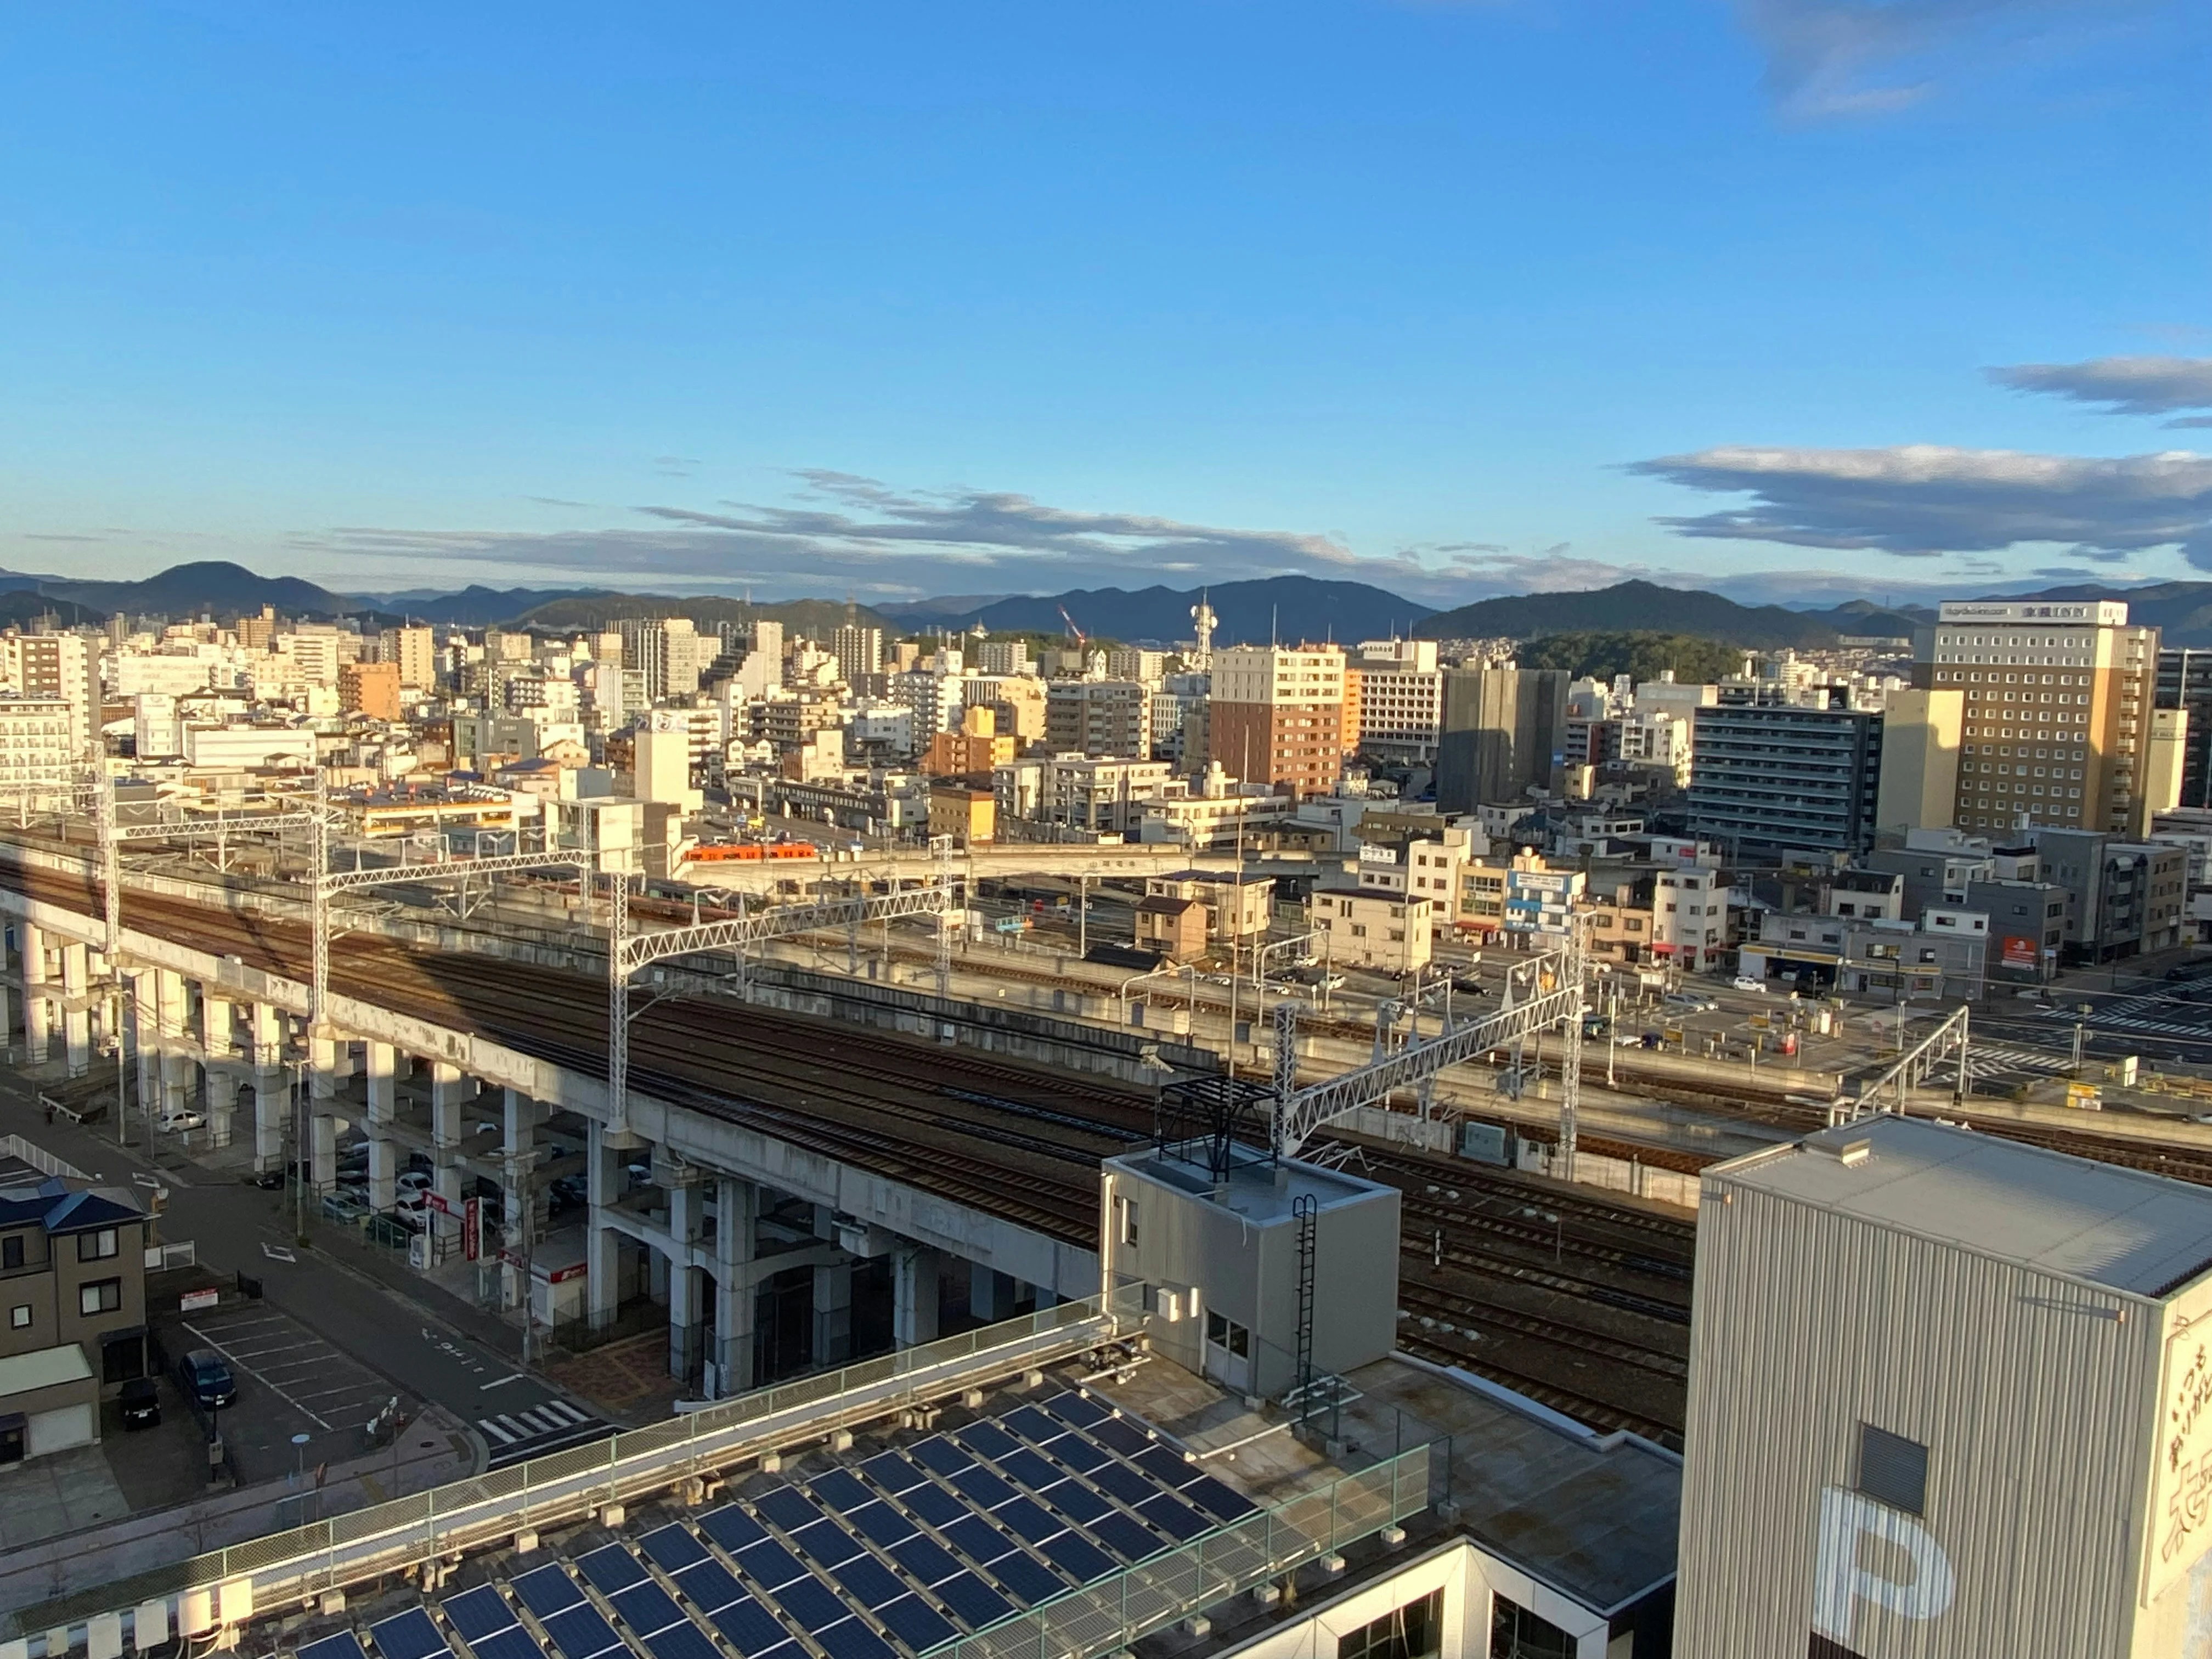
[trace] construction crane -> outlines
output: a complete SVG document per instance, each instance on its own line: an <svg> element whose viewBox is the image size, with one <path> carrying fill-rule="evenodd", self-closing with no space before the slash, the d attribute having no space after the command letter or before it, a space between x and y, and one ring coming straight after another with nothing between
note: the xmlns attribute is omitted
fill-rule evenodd
<svg viewBox="0 0 2212 1659"><path fill-rule="evenodd" d="M1055 606L1068 634L1073 640L1079 653L1084 650L1087 644L1087 637L1073 621L1064 606Z"/></svg>

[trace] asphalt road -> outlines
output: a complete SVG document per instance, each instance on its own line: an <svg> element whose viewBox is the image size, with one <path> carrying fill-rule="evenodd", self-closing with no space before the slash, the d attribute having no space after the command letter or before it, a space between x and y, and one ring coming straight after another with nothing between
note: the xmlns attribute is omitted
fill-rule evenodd
<svg viewBox="0 0 2212 1659"><path fill-rule="evenodd" d="M482 1335L459 1328L471 1311L457 1305L451 1322L425 1303L401 1295L336 1256L298 1246L289 1236L284 1196L186 1166L161 1168L157 1176L170 1190L160 1233L167 1242L193 1241L200 1263L223 1275L240 1271L260 1281L267 1302L394 1387L406 1406L429 1401L483 1435L496 1462L503 1451L534 1451L589 1437L578 1418L597 1422L548 1382L522 1369L510 1346L519 1334L487 1323ZM32 1086L20 1073L0 1069L0 1131L15 1133L112 1184L133 1186L143 1199L155 1172L137 1146L118 1148L110 1125L46 1124Z"/></svg>

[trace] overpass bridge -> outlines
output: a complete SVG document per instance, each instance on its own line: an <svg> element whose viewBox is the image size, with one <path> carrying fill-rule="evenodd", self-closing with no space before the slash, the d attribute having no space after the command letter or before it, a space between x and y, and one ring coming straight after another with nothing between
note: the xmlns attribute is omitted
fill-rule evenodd
<svg viewBox="0 0 2212 1659"><path fill-rule="evenodd" d="M501 1295L513 1307L560 1271L581 1266L586 1317L611 1326L624 1302L646 1295L668 1307L672 1370L714 1392L736 1392L753 1383L763 1290L811 1294L805 1355L816 1365L849 1358L856 1330L883 1322L861 1300L889 1291L890 1330L901 1346L931 1340L942 1317L995 1318L1024 1305L1097 1292L1097 1164L1150 1133L1141 1043L1072 1026L1048 1034L1048 1070L951 1041L977 1031L960 1010L908 991L884 999L877 1025L773 1012L737 1000L713 956L669 962L631 1004L627 1120L610 1111L605 939L580 910L563 935L521 951L459 927L377 918L331 942L324 1022L310 1023L315 980L308 908L219 882L128 873L111 957L100 877L71 853L16 842L0 848L0 910L9 926L7 1031L29 1058L83 1076L129 1036L146 1113L203 1109L212 1151L273 1170L298 1141L316 1191L336 1182L339 1139L357 1127L367 1135L370 1207L389 1209L408 1156L428 1160L436 1206L460 1216L472 1194L497 1191ZM589 1196L573 1263L558 1259L548 1192L555 1173L581 1175ZM425 1213L424 1223L448 1242L459 1222Z"/></svg>

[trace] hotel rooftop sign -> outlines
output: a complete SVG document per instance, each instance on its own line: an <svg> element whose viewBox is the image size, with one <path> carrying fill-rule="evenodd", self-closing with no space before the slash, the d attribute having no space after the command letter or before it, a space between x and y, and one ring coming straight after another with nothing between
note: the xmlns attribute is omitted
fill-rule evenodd
<svg viewBox="0 0 2212 1659"><path fill-rule="evenodd" d="M1945 623L2043 623L2102 626L2125 626L2129 609L2124 601L2082 601L2055 602L2037 600L1945 602L1940 605L1940 621Z"/></svg>

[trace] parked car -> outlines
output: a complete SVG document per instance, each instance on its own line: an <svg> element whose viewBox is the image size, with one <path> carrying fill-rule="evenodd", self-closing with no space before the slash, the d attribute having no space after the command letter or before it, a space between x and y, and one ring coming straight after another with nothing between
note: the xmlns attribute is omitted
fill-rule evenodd
<svg viewBox="0 0 2212 1659"><path fill-rule="evenodd" d="M428 1171L410 1170L398 1176L396 1184L400 1190L419 1192L429 1188L434 1183L434 1176Z"/></svg>
<svg viewBox="0 0 2212 1659"><path fill-rule="evenodd" d="M206 1127L206 1120L204 1115L196 1111L184 1110L163 1113L158 1120L157 1127L163 1133L191 1132Z"/></svg>
<svg viewBox="0 0 2212 1659"><path fill-rule="evenodd" d="M342 1223L351 1224L371 1212L364 1198L348 1192L339 1191L325 1195L321 1202L321 1212L325 1218Z"/></svg>
<svg viewBox="0 0 2212 1659"><path fill-rule="evenodd" d="M235 1380L222 1357L214 1350L203 1348L188 1351L177 1363L177 1380L188 1399L206 1409L229 1407L238 1395Z"/></svg>
<svg viewBox="0 0 2212 1659"><path fill-rule="evenodd" d="M1732 981L1734 988L1739 991L1765 994L1769 988L1764 979L1747 975L1738 975Z"/></svg>
<svg viewBox="0 0 2212 1659"><path fill-rule="evenodd" d="M122 1386L118 1401L123 1425L127 1431L158 1425L161 1420L158 1386L154 1377L140 1377L126 1381Z"/></svg>
<svg viewBox="0 0 2212 1659"><path fill-rule="evenodd" d="M1718 1007L1717 1000L1711 996L1694 992L1677 991L1668 994L1664 999L1665 1006L1691 1012L1711 1011Z"/></svg>
<svg viewBox="0 0 2212 1659"><path fill-rule="evenodd" d="M274 1190L284 1187L287 1178L286 1171L281 1168L255 1171L246 1178L250 1184L262 1190Z"/></svg>

